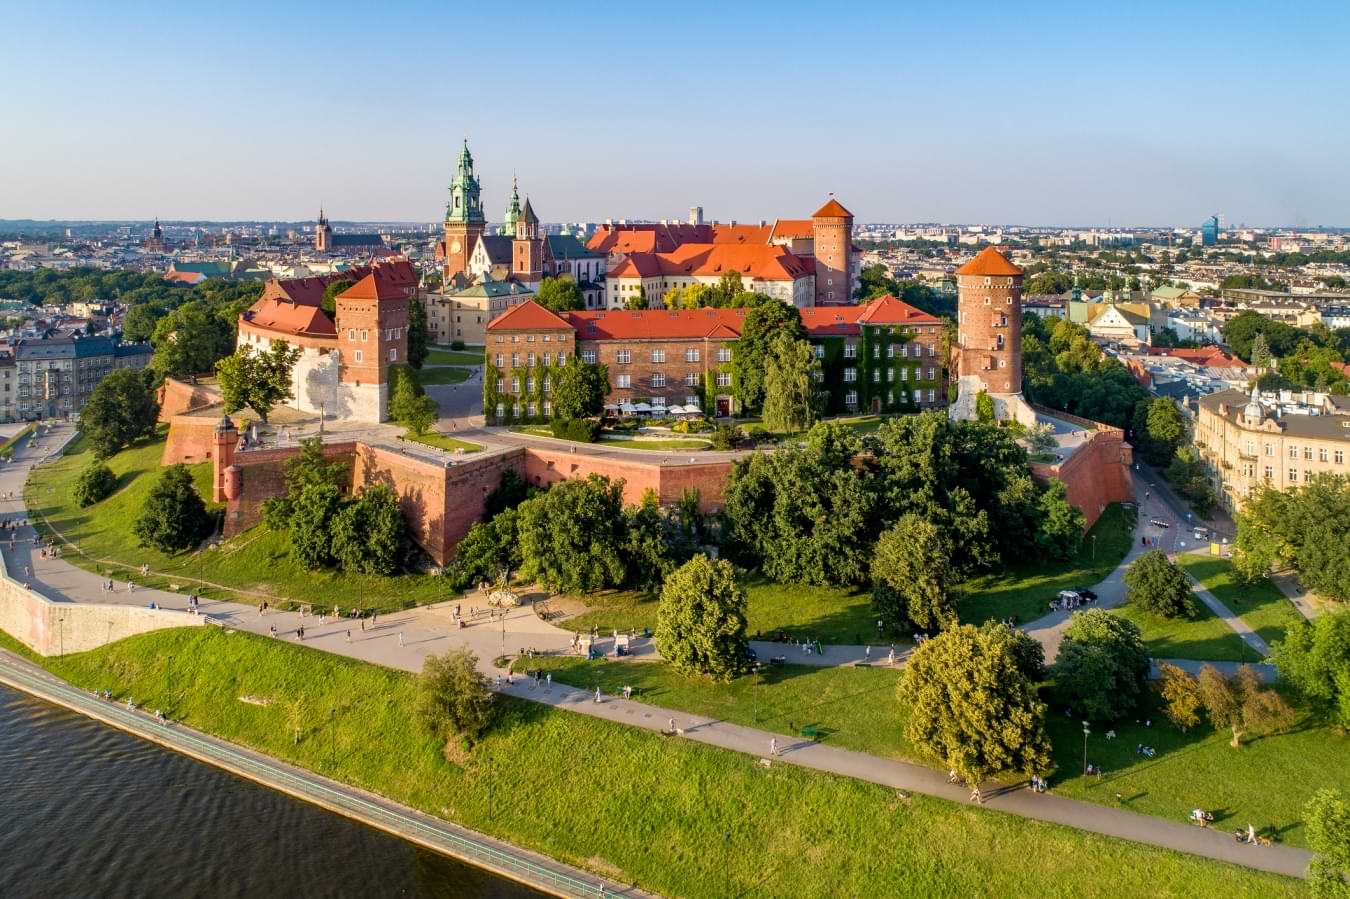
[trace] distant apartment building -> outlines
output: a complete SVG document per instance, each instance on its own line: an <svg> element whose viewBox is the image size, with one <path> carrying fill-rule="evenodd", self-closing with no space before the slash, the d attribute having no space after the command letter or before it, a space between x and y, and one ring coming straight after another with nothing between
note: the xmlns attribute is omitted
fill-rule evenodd
<svg viewBox="0 0 1350 899"><path fill-rule="evenodd" d="M1324 472L1350 475L1350 398L1322 394L1285 391L1262 393L1254 389L1250 395L1236 389L1212 394L1199 400L1194 440L1224 508L1235 513L1258 490L1265 487L1283 491L1305 485L1313 475Z"/></svg>
<svg viewBox="0 0 1350 899"><path fill-rule="evenodd" d="M121 344L106 336L75 336L55 338L24 338L15 342L11 354L0 357L0 420L20 421L76 415L100 381L117 368L145 368L153 352L148 344Z"/></svg>
<svg viewBox="0 0 1350 899"><path fill-rule="evenodd" d="M606 365L609 379L608 406L646 405L656 412L675 406L695 406L712 415L725 416L738 412L733 358L746 310L718 308L687 310L589 310L556 314L529 300L490 322L487 329L485 391L489 394L485 412L492 421L551 416L549 370L577 354L584 362ZM894 298L882 297L863 305L802 309L802 319L815 355L821 361L820 389L827 394L827 411L899 412L945 407L945 371L940 353L942 321Z"/></svg>

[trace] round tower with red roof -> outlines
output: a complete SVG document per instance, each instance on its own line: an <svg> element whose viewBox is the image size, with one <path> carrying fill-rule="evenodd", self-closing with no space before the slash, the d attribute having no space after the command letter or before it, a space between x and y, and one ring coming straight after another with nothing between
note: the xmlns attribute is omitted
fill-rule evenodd
<svg viewBox="0 0 1350 899"><path fill-rule="evenodd" d="M1016 417L1007 400L1014 398L1021 399L1022 379L1021 361L1022 271L994 247L988 247L956 271L958 294L958 339L954 350L959 378L959 400L953 414L963 418L974 417L974 398L981 392L991 394L999 418ZM970 410L963 409L963 401L969 400Z"/></svg>
<svg viewBox="0 0 1350 899"><path fill-rule="evenodd" d="M832 195L827 203L812 215L813 251L815 262L815 305L822 306L852 304L852 271L853 250L852 237L853 216Z"/></svg>

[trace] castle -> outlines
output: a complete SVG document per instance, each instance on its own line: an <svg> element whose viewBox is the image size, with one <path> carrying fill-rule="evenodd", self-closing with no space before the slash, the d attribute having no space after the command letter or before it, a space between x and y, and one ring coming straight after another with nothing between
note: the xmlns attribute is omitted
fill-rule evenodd
<svg viewBox="0 0 1350 899"><path fill-rule="evenodd" d="M956 270L958 293L958 335L952 353L957 385L957 398L951 409L952 418L971 420L977 417L979 397L985 394L992 402L994 417L1001 420L1014 419L1029 427L1035 423L1035 414L1022 397L1021 342L1022 303L1022 270L991 245Z"/></svg>
<svg viewBox="0 0 1350 899"><path fill-rule="evenodd" d="M408 260L374 264L340 274L289 280L270 279L265 285L262 297L240 317L237 344L265 352L275 340L283 340L302 351L292 373L293 408L340 419L376 423L388 419L389 368L406 360L409 304L417 293L418 275ZM321 306L328 285L339 280L352 280L356 283L336 296L332 315Z"/></svg>

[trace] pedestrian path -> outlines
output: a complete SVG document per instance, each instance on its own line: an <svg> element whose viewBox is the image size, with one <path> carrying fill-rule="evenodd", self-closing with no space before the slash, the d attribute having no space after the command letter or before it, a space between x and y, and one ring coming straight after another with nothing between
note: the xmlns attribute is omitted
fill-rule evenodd
<svg viewBox="0 0 1350 899"><path fill-rule="evenodd" d="M572 635L539 620L528 607L509 610L505 618L458 629L452 620L451 602L394 613L368 622L366 627L344 618L322 620L295 612L261 612L254 606L204 599L200 611L216 623L257 634L300 640L310 647L404 671L419 672L427 655L442 653L455 646L467 646L477 654L484 669L493 672L493 659L529 645L541 651L568 652ZM781 753L768 764L792 764L959 802L970 800L966 788L946 783L943 774L925 766L879 757L620 698L605 698L559 684L536 685L526 678L498 687L505 694L659 733L674 723L679 737L759 757L766 756L773 740ZM987 785L986 808L1282 874L1302 877L1310 857L1304 850L1283 846L1255 848L1238 845L1227 835L1119 809L1028 791L1020 785ZM0 545L8 565L32 566L34 585L56 601L156 603L165 608L187 609L187 596L166 591L148 590L104 592L102 578L52 556L33 555L30 541L20 538L13 549ZM0 472L0 498L12 490L20 498L27 470L48 451L23 447ZM0 513L10 517L27 515L20 499L0 501ZM831 647L830 663L840 664L851 648ZM18 535L32 539L31 528Z"/></svg>

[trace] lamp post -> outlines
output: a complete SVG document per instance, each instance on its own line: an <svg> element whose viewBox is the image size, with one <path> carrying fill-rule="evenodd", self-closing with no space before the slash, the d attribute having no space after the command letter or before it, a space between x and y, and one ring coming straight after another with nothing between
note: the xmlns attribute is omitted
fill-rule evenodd
<svg viewBox="0 0 1350 899"><path fill-rule="evenodd" d="M172 692L172 667L173 657L170 653L167 657L166 682L166 700L165 705L169 704L168 700Z"/></svg>
<svg viewBox="0 0 1350 899"><path fill-rule="evenodd" d="M1085 776L1088 774L1088 758L1087 754L1088 750L1088 738L1090 733L1089 722L1083 721L1084 751L1083 772Z"/></svg>
<svg viewBox="0 0 1350 899"><path fill-rule="evenodd" d="M1094 562L1095 560L1095 547L1097 538L1095 534L1091 535L1092 541L1092 556Z"/></svg>
<svg viewBox="0 0 1350 899"><path fill-rule="evenodd" d="M64 637L63 633L64 629L64 612L58 616L60 652L60 656L63 661L64 656Z"/></svg>
<svg viewBox="0 0 1350 899"><path fill-rule="evenodd" d="M336 711L335 706L330 706L330 768L334 767L335 759L335 715Z"/></svg>

